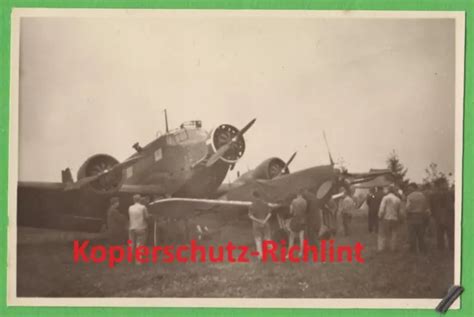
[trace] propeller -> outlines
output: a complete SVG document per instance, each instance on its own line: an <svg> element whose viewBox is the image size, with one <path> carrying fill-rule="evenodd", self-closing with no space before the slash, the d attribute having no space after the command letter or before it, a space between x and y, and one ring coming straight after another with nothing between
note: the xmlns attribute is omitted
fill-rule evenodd
<svg viewBox="0 0 474 317"><path fill-rule="evenodd" d="M323 131L323 136L327 149L329 157L330 163L332 165L334 165L334 163L330 150L327 140L326 135L324 129Z"/></svg>
<svg viewBox="0 0 474 317"><path fill-rule="evenodd" d="M121 163L115 165L111 167L105 164L101 164L93 169L94 173L90 176L85 177L80 179L76 182L71 184L66 187L67 190L79 189L84 185L95 181L103 179L104 184L107 183L107 180L102 178L108 176L113 177L112 175L131 165L143 157L143 156L138 155L132 157Z"/></svg>
<svg viewBox="0 0 474 317"><path fill-rule="evenodd" d="M284 169L282 170L286 170L294 159L297 154L297 151L295 151L286 163Z"/></svg>
<svg viewBox="0 0 474 317"><path fill-rule="evenodd" d="M291 163L294 159L297 154L297 152L296 150L285 164L282 169L280 169L278 173L273 177L271 178L274 178L281 175L281 174L285 172Z"/></svg>
<svg viewBox="0 0 474 317"><path fill-rule="evenodd" d="M245 134L245 132L249 130L251 126L255 123L256 119L256 118L252 120L245 126L240 131L224 144L216 150L216 151L209 159L206 164L206 168L211 166L219 160L221 156L225 154L240 137Z"/></svg>

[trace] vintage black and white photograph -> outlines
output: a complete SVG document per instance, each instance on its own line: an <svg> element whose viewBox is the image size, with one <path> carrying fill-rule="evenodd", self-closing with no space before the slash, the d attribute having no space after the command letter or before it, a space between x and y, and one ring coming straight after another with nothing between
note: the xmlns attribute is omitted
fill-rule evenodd
<svg viewBox="0 0 474 317"><path fill-rule="evenodd" d="M9 305L46 306L140 306L433 308L460 277L464 40L464 16L461 12L153 10L15 9L13 15L11 86L8 297Z"/></svg>

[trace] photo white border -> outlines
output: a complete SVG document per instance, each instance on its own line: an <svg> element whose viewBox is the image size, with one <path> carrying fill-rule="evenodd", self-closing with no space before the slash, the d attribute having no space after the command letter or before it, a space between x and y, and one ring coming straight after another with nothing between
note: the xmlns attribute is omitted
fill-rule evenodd
<svg viewBox="0 0 474 317"><path fill-rule="evenodd" d="M275 17L322 18L330 18L385 19L389 18L412 19L451 18L455 20L455 163L456 202L455 211L455 284L460 285L461 265L461 233L462 183L464 82L465 24L465 11L355 11L275 10L232 10L170 9L52 9L14 8L11 17L11 44L10 105L8 207L7 302L7 306L35 306L140 307L208 307L303 308L385 308L389 309L404 308L434 309L442 299L394 299L390 298L368 299L360 299L334 298L330 299L244 298L117 298L45 298L17 297L17 270L16 262L17 254L17 213L18 152L19 64L20 36L20 20L24 17L92 17L101 18L114 17L153 18L169 16L212 17L250 16L254 17L267 16ZM449 309L460 309L459 297Z"/></svg>

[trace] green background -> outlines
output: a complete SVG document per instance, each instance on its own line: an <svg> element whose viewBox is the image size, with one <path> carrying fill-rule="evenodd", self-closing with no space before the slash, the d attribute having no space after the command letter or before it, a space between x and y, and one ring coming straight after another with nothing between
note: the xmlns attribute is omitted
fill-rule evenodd
<svg viewBox="0 0 474 317"><path fill-rule="evenodd" d="M392 1L372 0L346 1L263 0L204 0L200 1L194 0L81 0L31 0L19 1L0 0L0 143L0 312L0 316L128 316L132 315L149 316L181 316L185 314L196 316L218 316L222 315L241 316L275 316L279 315L308 316L396 316L433 316L439 314L433 310L391 310L369 309L348 310L336 309L266 309L212 308L94 308L6 307L7 291L6 287L7 265L7 230L8 218L7 214L8 154L10 47L10 16L13 7L72 8L130 8L223 9L248 9L349 10L425 10L448 11L466 11L465 95L464 104L463 210L462 219L462 272L461 283L465 289L462 298L462 308L456 311L452 310L448 312L448 316L474 316L474 301L470 292L474 289L474 272L473 267L474 253L472 233L469 229L474 227L474 218L471 212L474 203L473 194L474 188L469 181L474 175L474 164L470 166L474 155L472 146L474 135L474 113L472 93L473 78L472 67L474 60L472 35L473 28L474 0L438 0L416 1L396 0Z"/></svg>

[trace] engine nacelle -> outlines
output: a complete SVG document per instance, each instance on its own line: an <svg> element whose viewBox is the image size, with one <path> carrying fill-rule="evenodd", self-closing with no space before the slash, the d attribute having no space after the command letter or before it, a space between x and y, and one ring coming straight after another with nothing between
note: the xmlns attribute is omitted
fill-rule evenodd
<svg viewBox="0 0 474 317"><path fill-rule="evenodd" d="M238 134L239 130L235 127L231 125L227 124L222 124L213 130L211 134L210 141L210 146L213 154L222 146L226 144L234 138ZM239 136L232 144L230 148L219 158L226 163L232 164L236 163L243 155L245 151L245 141L243 136Z"/></svg>
<svg viewBox="0 0 474 317"><path fill-rule="evenodd" d="M118 189L122 179L122 175L121 171L117 171L112 173L106 173L109 171L117 164L119 164L118 160L111 156L106 154L96 154L87 159L81 166L77 174L77 179L79 180L84 178L99 175L104 174L96 180L89 183L90 188L96 191L101 192L107 192L112 191Z"/></svg>
<svg viewBox="0 0 474 317"><path fill-rule="evenodd" d="M272 179L280 175L289 173L288 167L285 167L286 163L281 159L277 157L273 157L265 160L255 168L255 169L245 173L238 179L238 183L245 183L252 180L256 180L260 179L263 180L267 180Z"/></svg>
<svg viewBox="0 0 474 317"><path fill-rule="evenodd" d="M288 166L285 169L285 162L281 159L277 157L273 157L268 159L264 161L259 165L257 166L253 172L253 177L256 179L272 179L277 176L283 174L288 174L289 172Z"/></svg>

